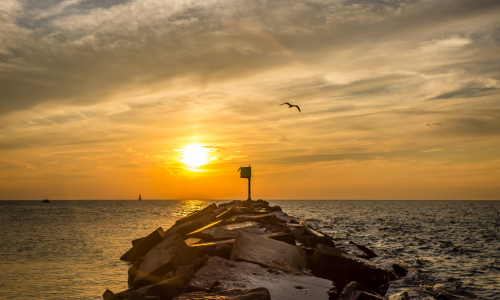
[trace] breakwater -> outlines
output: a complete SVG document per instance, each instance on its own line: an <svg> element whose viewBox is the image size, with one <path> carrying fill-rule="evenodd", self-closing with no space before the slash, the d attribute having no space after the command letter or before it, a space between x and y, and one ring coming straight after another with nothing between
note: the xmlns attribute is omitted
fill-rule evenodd
<svg viewBox="0 0 500 300"><path fill-rule="evenodd" d="M270 206L268 202L261 200L256 201L246 200L211 205L177 220L173 226L165 231L160 227L147 236L132 241L132 246L120 259L131 263L128 273L128 290L115 293L106 289L103 298L112 300L139 299L276 299L375 299L410 299L405 291L386 296L391 281L407 273L406 268L400 264L382 265L369 260L377 257L376 253L367 247L353 242L341 242L304 222L286 214L279 206Z"/></svg>

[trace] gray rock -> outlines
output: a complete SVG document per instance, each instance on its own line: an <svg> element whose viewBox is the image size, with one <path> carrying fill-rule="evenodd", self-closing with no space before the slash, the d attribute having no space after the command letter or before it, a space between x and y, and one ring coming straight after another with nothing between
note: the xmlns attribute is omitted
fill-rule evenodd
<svg viewBox="0 0 500 300"><path fill-rule="evenodd" d="M198 292L184 294L174 299L177 300L270 300L270 294L268 290L264 288L255 288L257 289L240 290L242 289L226 290L218 291L214 293Z"/></svg>
<svg viewBox="0 0 500 300"><path fill-rule="evenodd" d="M261 227L261 225L254 225L256 226L251 226L240 228L236 228L231 230L226 228L222 228L220 227L215 229L213 236L213 240L216 241L226 240L230 239L234 239L238 236L239 232L243 232L253 234L262 235L266 234L266 228Z"/></svg>
<svg viewBox="0 0 500 300"><path fill-rule="evenodd" d="M263 287L269 290L272 299L279 300L279 299L324 300L328 300L328 292L332 285L331 281L307 275L293 275L277 269L267 268L267 269L253 263L229 261L219 257L211 257L202 268L198 270L186 288L186 292L194 292L199 291L212 292L219 289L250 289L259 287Z"/></svg>
<svg viewBox="0 0 500 300"><path fill-rule="evenodd" d="M234 243L231 258L232 261L245 261L255 263L260 265L279 269L290 272L298 272L306 268L308 264L308 259L304 249L285 243L256 235L252 235L241 232L236 239Z"/></svg>
<svg viewBox="0 0 500 300"><path fill-rule="evenodd" d="M168 273L175 270L180 267L191 264L195 258L190 249L178 233L162 242L149 251L147 255L144 257L137 274L135 277L133 286L136 288L146 285L150 283L155 283L163 279L164 276Z"/></svg>
<svg viewBox="0 0 500 300"><path fill-rule="evenodd" d="M166 239L176 234L180 234L184 239L188 233L192 232L201 228L211 223L212 216L210 215L204 215L199 218L195 220L186 222L181 224L175 224L169 229L165 232L164 239Z"/></svg>
<svg viewBox="0 0 500 300"><path fill-rule="evenodd" d="M396 277L392 269L382 266L376 264L367 260L343 253L337 249L320 244L319 243L311 258L311 262L313 274L320 277L332 280L336 283L337 288L342 289L351 281L356 281L381 295L385 295L388 289L390 281Z"/></svg>
<svg viewBox="0 0 500 300"><path fill-rule="evenodd" d="M386 299L382 297L375 292L357 282L350 282L343 290L341 294L339 295L338 300L383 300Z"/></svg>
<svg viewBox="0 0 500 300"><path fill-rule="evenodd" d="M120 257L120 260L131 262L135 262L138 258L146 255L148 251L149 251L155 246L162 241L163 241L165 232L162 227L160 227L154 231L147 236L138 240L135 244L135 246L133 242L133 247L130 249Z"/></svg>

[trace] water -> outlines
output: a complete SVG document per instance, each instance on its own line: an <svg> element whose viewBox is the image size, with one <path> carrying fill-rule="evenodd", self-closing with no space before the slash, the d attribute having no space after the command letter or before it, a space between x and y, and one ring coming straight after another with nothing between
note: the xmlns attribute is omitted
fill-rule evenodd
<svg viewBox="0 0 500 300"><path fill-rule="evenodd" d="M0 256L1 260L0 285L0 299L102 299L102 294L106 287L116 292L126 289L128 264L117 259L131 246L131 240L148 234L160 226L167 230L179 217L217 201L194 201L53 201L49 204L44 204L40 201L0 201ZM406 277L392 282L389 293L408 290L412 299L434 299L430 290L436 284L445 284L457 299L500 299L500 202L464 201L269 201L271 205L279 205L290 215L304 219L311 225L332 236L349 238L357 243L368 246L378 254L380 263L395 261L407 265L411 271Z"/></svg>

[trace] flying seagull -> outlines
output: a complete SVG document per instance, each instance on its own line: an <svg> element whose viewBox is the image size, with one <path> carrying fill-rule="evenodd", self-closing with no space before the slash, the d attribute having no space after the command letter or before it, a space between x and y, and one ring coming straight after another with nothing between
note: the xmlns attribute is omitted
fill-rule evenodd
<svg viewBox="0 0 500 300"><path fill-rule="evenodd" d="M280 106L286 104L290 107L288 108L296 107L299 111L300 112L301 112L300 107L297 105L293 105L288 102L287 102L280 104Z"/></svg>

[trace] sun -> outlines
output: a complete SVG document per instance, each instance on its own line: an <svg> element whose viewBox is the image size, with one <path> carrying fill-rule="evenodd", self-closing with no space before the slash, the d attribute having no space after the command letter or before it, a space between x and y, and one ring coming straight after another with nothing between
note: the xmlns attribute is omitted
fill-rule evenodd
<svg viewBox="0 0 500 300"><path fill-rule="evenodd" d="M188 166L194 168L207 164L210 159L209 156L210 149L207 148L200 144L192 144L184 147L183 151L182 162Z"/></svg>

